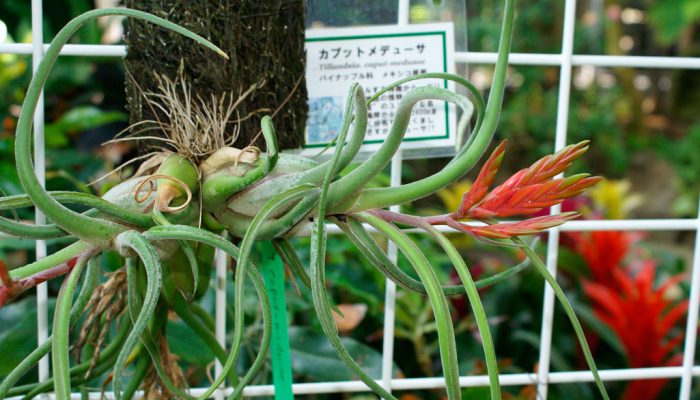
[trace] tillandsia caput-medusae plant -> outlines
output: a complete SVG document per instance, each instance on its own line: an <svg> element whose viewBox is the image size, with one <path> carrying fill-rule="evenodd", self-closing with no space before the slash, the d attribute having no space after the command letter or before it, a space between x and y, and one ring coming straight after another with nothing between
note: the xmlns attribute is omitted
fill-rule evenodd
<svg viewBox="0 0 700 400"><path fill-rule="evenodd" d="M215 136L206 141L219 147L197 152L175 145L148 161L145 173L122 182L101 198L74 192L46 192L35 176L31 157L32 119L42 89L64 43L87 21L106 15L119 15L144 20L188 37L223 57L227 56L209 41L179 26L149 14L129 9L93 10L73 19L56 35L31 81L17 126L16 149L17 170L26 194L0 198L0 211L35 206L46 215L51 225L26 225L10 218L0 218L0 232L31 239L74 238L75 242L39 261L9 271L0 266L0 306L41 281L65 275L56 305L52 335L0 382L0 398L19 395L27 398L53 391L58 399L70 399L71 390L109 371L115 399L132 398L139 388L146 390L155 378L170 397L192 399L172 358L163 348L165 317L172 310L203 340L223 366L223 371L199 398L208 398L226 382L233 388L230 398L237 398L265 362L271 338L269 299L253 254L255 241L270 240L298 279L310 289L323 332L348 368L380 397L395 398L365 373L340 342L325 281L326 223L336 223L372 265L405 289L426 294L433 308L448 399L460 399L455 335L446 296L467 294L480 334L489 377L491 399L501 399L497 362L489 325L477 291L532 265L551 286L570 320L601 395L608 398L576 315L557 282L521 236L537 233L575 217L570 213L503 222L515 216L527 216L582 192L598 180L585 174L559 177L587 148L587 142L572 145L525 168L491 190L506 144L499 145L487 160L471 189L464 195L460 207L451 214L425 217L386 211L387 207L425 197L464 176L486 152L499 119L514 19L514 0L506 0L497 62L488 104L470 82L459 76L432 72L397 81L368 99L358 84L349 91L344 119L332 157L325 162L279 153L271 117L261 119L266 152L250 147L239 149ZM366 188L366 184L386 167L402 141L414 104L426 99L451 102L463 110L457 130L463 134L474 116L473 132L444 168L430 177L396 187ZM359 150L365 134L368 104L404 82L426 78L452 80L470 92L469 98L440 87L416 87L401 98L389 135L381 147L357 168L345 171ZM445 225L495 244L521 247L530 261L499 274L475 282L463 258L436 225ZM215 340L211 319L196 302L209 288L213 249L219 249L235 260L232 343L227 353ZM252 281L262 306L264 329L258 352L246 374L238 377L234 369L241 352L244 323L242 302L246 280ZM425 231L445 250L463 285L443 286L425 255L399 227L412 227ZM394 243L411 264L419 279L413 278L395 265L367 230L367 226ZM52 359L52 379L17 387L18 380L50 352ZM99 254L115 249L123 259L123 266L100 285ZM305 269L287 239L298 234L311 234L311 268ZM110 326L118 327L109 344L104 342ZM68 205L88 206L87 212L74 212ZM189 142L166 135L168 144ZM125 383L124 371L129 365L132 372ZM166 110L177 113L192 108ZM229 107L219 106L225 115Z"/></svg>

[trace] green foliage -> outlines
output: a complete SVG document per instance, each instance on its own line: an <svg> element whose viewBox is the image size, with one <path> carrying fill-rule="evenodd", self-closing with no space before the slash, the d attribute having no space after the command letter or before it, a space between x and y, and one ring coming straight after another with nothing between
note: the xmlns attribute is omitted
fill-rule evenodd
<svg viewBox="0 0 700 400"><path fill-rule="evenodd" d="M3 361L0 365L0 378L6 376L19 362L36 348L37 317L36 314L36 299L33 297L28 297L22 300L7 306L0 315L0 326L4 327L0 333L0 353ZM53 301L49 304L53 305Z"/></svg>
<svg viewBox="0 0 700 400"><path fill-rule="evenodd" d="M214 355L199 336L192 333L191 329L181 322L168 321L167 331L168 335L168 343L171 351L177 355L183 360L189 363L195 364L200 367L205 367L211 363L214 359Z"/></svg>
<svg viewBox="0 0 700 400"><path fill-rule="evenodd" d="M700 22L700 2L693 0L657 0L652 3L649 12L649 19L651 24L654 28L655 37L660 43L667 46L671 45L679 39L682 34L694 24Z"/></svg>
<svg viewBox="0 0 700 400"><path fill-rule="evenodd" d="M69 135L76 134L100 127L110 123L127 121L128 117L125 113L116 111L106 111L94 106L83 106L72 108L55 121L46 125L45 129L46 143L46 147L66 147L69 143Z"/></svg>
<svg viewBox="0 0 700 400"><path fill-rule="evenodd" d="M689 128L687 132L680 138L676 140L662 141L659 144L659 148L662 154L674 165L677 176L677 185L680 190L680 195L673 205L675 215L690 216L694 215L697 209L697 197L700 190L700 180L698 180L698 171L700 171L700 132L700 121L698 123Z"/></svg>
<svg viewBox="0 0 700 400"><path fill-rule="evenodd" d="M334 381L353 380L354 376L345 366L343 362L338 358L337 354L323 334L306 327L290 327L289 332L292 366L294 374L315 381ZM380 379L381 375L382 362L381 353L351 337L343 337L341 340L350 353L363 367L367 373L375 379Z"/></svg>

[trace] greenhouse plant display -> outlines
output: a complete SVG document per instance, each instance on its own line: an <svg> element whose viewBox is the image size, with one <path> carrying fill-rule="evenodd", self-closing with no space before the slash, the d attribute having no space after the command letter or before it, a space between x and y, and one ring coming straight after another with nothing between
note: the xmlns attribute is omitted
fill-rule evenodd
<svg viewBox="0 0 700 400"><path fill-rule="evenodd" d="M109 371L115 398L131 398L148 383L147 371L152 365L161 384L176 398L209 398L228 380L233 389L230 398L237 398L265 364L271 340L271 316L268 292L256 265L255 242L270 241L299 280L310 290L322 330L347 368L382 398L396 398L365 372L341 342L332 314L334 307L327 291L325 273L326 223L335 223L372 265L404 289L426 294L433 308L448 399L461 398L454 328L447 297L466 293L481 337L492 399L502 398L493 339L477 289L498 283L531 264L553 289L572 324L601 396L608 398L577 317L554 277L520 236L538 233L576 217L575 213L531 217L535 213L581 193L600 179L586 174L559 177L588 147L587 141L571 145L534 163L492 188L507 145L502 143L492 152L456 210L449 214L423 217L387 211L387 207L426 197L463 177L484 155L496 130L503 97L516 2L507 0L493 82L487 103L473 84L460 76L431 72L402 79L367 98L361 86L355 84L348 95L343 123L331 158L325 162L280 152L271 116L262 119L265 152L254 146L239 147L222 137L221 118L228 118L236 104L219 103L220 108L190 115L192 103L180 97L174 82L163 79L160 92L146 100L171 116L161 153L145 162L137 175L120 183L101 198L82 193L45 191L34 173L31 153L32 121L42 89L63 45L86 22L105 15L120 15L145 21L187 36L223 58L228 56L208 40L162 18L131 9L104 9L87 12L70 21L55 37L31 81L18 123L15 147L17 171L26 195L0 197L0 211L36 206L52 224L31 226L0 216L0 232L29 239L74 238L75 242L43 259L10 271L0 262L0 307L39 282L66 275L57 301L51 338L33 351L0 384L0 399L12 396L34 397L52 391L58 399L69 399L73 389ZM396 187L366 188L367 183L387 166L401 145L414 105L423 100L439 100L457 105L462 111L457 131L464 135L474 115L473 131L448 165L432 176ZM171 310L203 340L223 366L223 371L199 397L189 394L175 364L159 341ZM232 342L228 353L220 346L196 303L209 289L214 248L235 258ZM434 86L419 87L407 92L398 105L388 138L374 154L356 168L348 168L362 146L368 121L367 105L403 83L421 79L448 79L466 88L471 98ZM442 224L497 246L521 247L530 261L475 282L464 259L437 226ZM254 361L244 376L238 377L233 369L241 355L244 325L243 300L247 281L252 282L263 310L264 330ZM461 286L443 286L422 250L401 230L405 226L425 231L444 250L461 281ZM417 281L397 266L369 233L368 226L397 246L419 276ZM19 379L51 352L53 377L45 382L17 386ZM122 257L124 266L100 286L100 257L104 252L114 250ZM299 235L311 235L311 259L308 273L287 239ZM207 123L209 136L199 137L187 124L193 119ZM110 343L102 343L112 325L119 327ZM91 209L80 214L65 205L85 205ZM125 370L132 365L132 373L125 382ZM241 241L236 245L221 232ZM156 97L165 103L161 106L151 100ZM510 217L531 216L514 222Z"/></svg>

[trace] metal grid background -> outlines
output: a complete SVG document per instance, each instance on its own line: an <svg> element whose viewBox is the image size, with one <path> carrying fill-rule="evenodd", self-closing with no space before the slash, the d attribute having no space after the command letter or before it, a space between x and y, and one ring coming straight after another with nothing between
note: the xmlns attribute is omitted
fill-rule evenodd
<svg viewBox="0 0 700 400"><path fill-rule="evenodd" d="M695 241L690 278L691 288L682 366L603 370L600 375L604 381L668 378L681 380L679 400L690 400L693 376L700 375L700 366L694 365L700 288L700 213L696 219L657 219L589 221L570 221L560 227L551 229L548 238L546 263L551 273L556 274L560 231L622 230L629 231L695 231ZM514 53L510 55L510 65L560 66L560 75L554 151L564 148L567 141L567 127L573 66L625 67L667 69L700 69L700 58L632 56L578 55L573 54L576 0L563 0L565 5L561 54ZM501 383L505 386L537 384L538 399L546 399L549 384L555 384L593 381L593 375L587 371L550 372L550 364L554 294L547 286L543 292L544 300L538 373L501 374ZM394 326L396 285L388 280L386 286L382 376L379 382L390 390L444 388L444 378L424 378L396 379L391 375L394 350ZM298 395L302 394L369 391L361 381L295 383L292 390ZM225 311L226 293L222 284L226 278L225 258L220 256L217 260L216 336L224 345L225 331ZM44 108L43 96L39 103L34 120L35 168L41 183L45 178L44 129ZM92 56L123 57L126 53L123 45L66 45L61 54L67 56ZM36 41L31 44L0 44L0 54L32 55L34 71L42 58L46 45ZM48 336L48 301L46 284L37 287L38 342L44 342ZM497 54L481 52L457 52L455 59L457 63L495 64ZM32 0L32 38L42 38L42 0ZM402 158L399 152L392 161L391 185L400 185ZM247 396L265 396L275 393L272 385L247 387L243 393ZM462 386L488 386L488 376L464 376L459 379ZM398 0L399 25L409 24L409 0ZM39 363L39 379L44 380L49 377L48 357ZM36 258L45 257L47 252L45 241L36 241ZM214 395L219 400L231 391L221 389ZM395 260L397 256L396 247L390 245L389 256ZM46 223L44 216L37 211L36 224ZM192 389L193 396L202 393L202 389ZM100 398L100 393L93 393L90 398ZM554 207L552 213L559 213L559 207ZM216 373L221 373L219 364ZM330 228L331 233L339 231Z"/></svg>

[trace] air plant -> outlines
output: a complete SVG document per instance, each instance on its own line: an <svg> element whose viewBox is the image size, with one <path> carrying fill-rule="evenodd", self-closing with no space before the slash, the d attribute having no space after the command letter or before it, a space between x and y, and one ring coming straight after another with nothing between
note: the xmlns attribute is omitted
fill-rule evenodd
<svg viewBox="0 0 700 400"><path fill-rule="evenodd" d="M321 328L345 365L374 392L386 399L395 398L360 367L340 342L325 281L326 222L336 223L374 266L405 289L427 294L434 312L448 399L460 399L455 338L447 297L466 293L482 339L492 399L502 398L494 346L478 289L514 274L518 267L476 282L456 248L434 225L444 224L495 244L521 247L555 292L574 327L602 397L608 398L578 321L560 286L531 248L519 236L536 233L572 218L572 214L538 217L520 221L500 222L496 219L525 215L558 203L595 183L597 179L581 175L557 178L587 147L586 142L571 146L526 168L489 192L505 147L499 145L454 214L426 218L385 211L386 207L425 197L463 177L479 160L493 137L501 108L514 19L514 0L506 0L497 62L488 104L469 80L451 74L429 73L402 79L367 99L361 86L353 84L346 103L345 116L332 158L325 162L279 153L271 117L265 117L260 121L267 151L222 147L203 160L174 152L159 160L150 173L123 181L101 198L75 192L47 192L35 177L30 153L32 120L40 93L64 43L87 21L110 14L145 20L188 37L224 57L223 52L207 40L179 26L143 12L126 9L93 10L71 20L55 37L31 81L17 126L16 161L18 174L26 194L0 198L0 211L35 205L52 223L47 225L26 225L1 217L0 231L30 239L73 238L77 241L45 258L10 271L1 266L0 301L5 302L36 282L66 274L57 302L51 339L40 345L0 383L0 398L17 395L33 396L53 390L57 399L70 399L72 386L80 385L110 370L115 399L131 398L139 387L151 387L153 377L146 376L152 366L165 391L178 398L194 398L180 384L171 358L161 352L164 317L172 310L207 344L223 366L223 372L199 398L208 398L228 379L234 390L229 398L237 398L263 365L270 345L270 307L266 288L253 261L254 242L270 239L301 281L310 288ZM454 103L463 110L457 131L464 134L474 112L476 116L472 134L450 163L433 176L396 187L366 188L366 184L386 167L402 142L415 103L428 99ZM238 261L233 277L235 290L232 342L228 353L219 346L196 302L208 289L213 247ZM388 137L381 147L358 167L341 175L360 149L366 129L368 104L404 82L426 78L450 80L468 89L471 99L440 87L419 87L407 92L400 102ZM257 356L241 378L232 371L240 355L244 329L243 300L246 279L253 283L263 309L264 330ZM423 229L446 251L463 285L442 286L428 259L396 224ZM116 335L104 346L94 345L93 360L70 364L70 332L80 320L83 325L77 351L114 323L118 327ZM417 272L418 281L393 264L367 231L367 224L396 244ZM53 377L45 382L15 387L20 378L48 353L52 353ZM99 255L113 249L123 258L124 268L99 287ZM298 234L311 234L310 274L305 270L287 239ZM121 293L122 311L98 303L107 293ZM123 373L130 363L134 363L132 378L124 385ZM65 206L71 203L91 208L82 214ZM236 246L220 234L224 231L241 242ZM74 295L83 274L82 290ZM481 222L476 227L465 220Z"/></svg>

